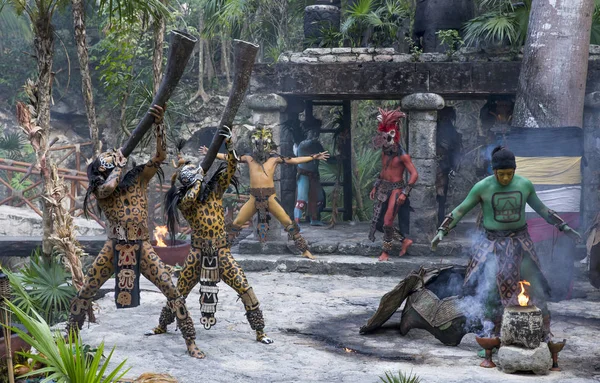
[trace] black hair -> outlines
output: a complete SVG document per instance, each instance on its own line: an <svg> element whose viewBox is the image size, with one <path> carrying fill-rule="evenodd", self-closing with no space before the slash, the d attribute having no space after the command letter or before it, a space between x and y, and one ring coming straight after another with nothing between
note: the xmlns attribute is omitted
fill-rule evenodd
<svg viewBox="0 0 600 383"><path fill-rule="evenodd" d="M100 166L100 157L97 157L94 161L89 164L87 168L88 186L84 199L83 204L83 208L84 216L89 219L89 213L93 213L91 210L89 205L90 201L90 197L97 187L102 184L105 180L107 175L111 173L109 170L106 174L105 172L106 176L99 170ZM98 213L102 213L99 205L97 205L97 209Z"/></svg>
<svg viewBox="0 0 600 383"><path fill-rule="evenodd" d="M502 146L497 146L492 152L492 167L494 170L501 169L516 169L516 160L515 156L512 151L509 150Z"/></svg>

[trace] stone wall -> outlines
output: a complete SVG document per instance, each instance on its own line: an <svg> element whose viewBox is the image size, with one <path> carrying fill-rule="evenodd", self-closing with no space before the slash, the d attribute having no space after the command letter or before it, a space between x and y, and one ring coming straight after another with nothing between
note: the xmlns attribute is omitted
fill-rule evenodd
<svg viewBox="0 0 600 383"><path fill-rule="evenodd" d="M506 48L489 48L463 47L452 54L433 52L414 54L401 53L392 48L344 48L309 48L301 52L295 52L287 51L281 54L277 63L340 63L363 62L498 62L521 61L523 56L521 51L517 51ZM590 45L589 60L593 61L600 60L600 45Z"/></svg>

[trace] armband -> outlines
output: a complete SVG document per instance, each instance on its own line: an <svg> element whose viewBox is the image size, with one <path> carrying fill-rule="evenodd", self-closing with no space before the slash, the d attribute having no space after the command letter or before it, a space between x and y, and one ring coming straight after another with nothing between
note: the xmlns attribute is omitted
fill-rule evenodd
<svg viewBox="0 0 600 383"><path fill-rule="evenodd" d="M445 218L438 229L438 231L442 231L446 236L449 233L451 224L454 220L452 213L449 213L449 214L445 216Z"/></svg>
<svg viewBox="0 0 600 383"><path fill-rule="evenodd" d="M563 231L565 227L567 224L554 210L549 209L548 212L548 217L547 221L548 223L553 225L558 228L559 231Z"/></svg>

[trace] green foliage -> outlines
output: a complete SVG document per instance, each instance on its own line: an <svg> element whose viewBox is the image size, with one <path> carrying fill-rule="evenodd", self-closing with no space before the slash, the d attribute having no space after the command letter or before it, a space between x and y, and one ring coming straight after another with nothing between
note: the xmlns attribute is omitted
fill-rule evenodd
<svg viewBox="0 0 600 383"><path fill-rule="evenodd" d="M407 36L405 39L409 46L409 51L412 56L413 60L414 61L418 61L422 54L423 54L423 50L422 49L412 38Z"/></svg>
<svg viewBox="0 0 600 383"><path fill-rule="evenodd" d="M395 374L390 371L386 371L384 377L380 377L380 380L384 383L420 383L421 379L415 374L414 376L411 371L410 373L406 374L401 371Z"/></svg>
<svg viewBox="0 0 600 383"><path fill-rule="evenodd" d="M114 352L114 347L103 362L104 342L100 344L92 358L89 353L90 349L84 346L79 339L70 333L67 341L60 332L51 330L47 322L34 309L30 314L8 301L9 308L26 329L26 331L16 328L12 328L13 332L17 333L22 339L38 351L38 354L28 353L21 353L25 356L45 366L38 370L30 372L21 377L26 377L39 374L46 374L46 381L53 380L59 383L105 383L118 382L130 369L123 371L126 360L122 362L113 370L109 371L108 366Z"/></svg>
<svg viewBox="0 0 600 383"><path fill-rule="evenodd" d="M115 16L120 24L131 24L149 16L153 17L154 19L163 18L167 18L171 17L169 8L159 0L100 0L99 5L99 12L106 12L111 22Z"/></svg>
<svg viewBox="0 0 600 383"><path fill-rule="evenodd" d="M406 1L388 0L359 0L347 7L345 14L345 18L341 24L340 29L344 39L353 47L371 45L375 46L390 45L395 41L398 31L402 24L403 20L409 19L411 14L411 7L410 2Z"/></svg>
<svg viewBox="0 0 600 383"><path fill-rule="evenodd" d="M14 297L12 302L25 312L39 312L48 323L55 323L66 318L71 300L76 295L76 290L70 283L70 274L66 272L64 267L56 256L47 260L40 253L39 249L32 253L29 265L25 266L18 274L5 271L9 278Z"/></svg>
<svg viewBox="0 0 600 383"><path fill-rule="evenodd" d="M21 132L10 132L6 131L6 124L3 127L4 132L3 136L0 136L0 157L15 160L24 160L22 152L28 144L26 139ZM29 145L30 149L32 147Z"/></svg>
<svg viewBox="0 0 600 383"><path fill-rule="evenodd" d="M446 46L446 53L449 58L453 56L456 51L462 46L464 45L464 42L460 35L458 31L453 29L447 30L441 30L436 32L436 34L439 38L441 43Z"/></svg>

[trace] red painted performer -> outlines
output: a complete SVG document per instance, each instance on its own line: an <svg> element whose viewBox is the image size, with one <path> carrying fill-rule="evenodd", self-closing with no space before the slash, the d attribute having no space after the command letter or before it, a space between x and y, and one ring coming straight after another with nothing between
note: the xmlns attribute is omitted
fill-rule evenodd
<svg viewBox="0 0 600 383"><path fill-rule="evenodd" d="M382 251L379 261L387 261L395 238L399 239L402 244L399 256L403 256L413 241L404 237L400 230L393 227L394 220L403 204L407 203L410 192L418 178L418 173L409 156L400 144L400 128L401 118L407 116L398 109L389 111L379 108L378 123L378 135L373 139L374 147L382 149L382 169L370 193L371 200L375 200L373 215L369 236L370 241L375 241L375 230L384 231ZM411 175L407 185L405 182L405 169ZM378 227L382 220L383 213L383 228Z"/></svg>

